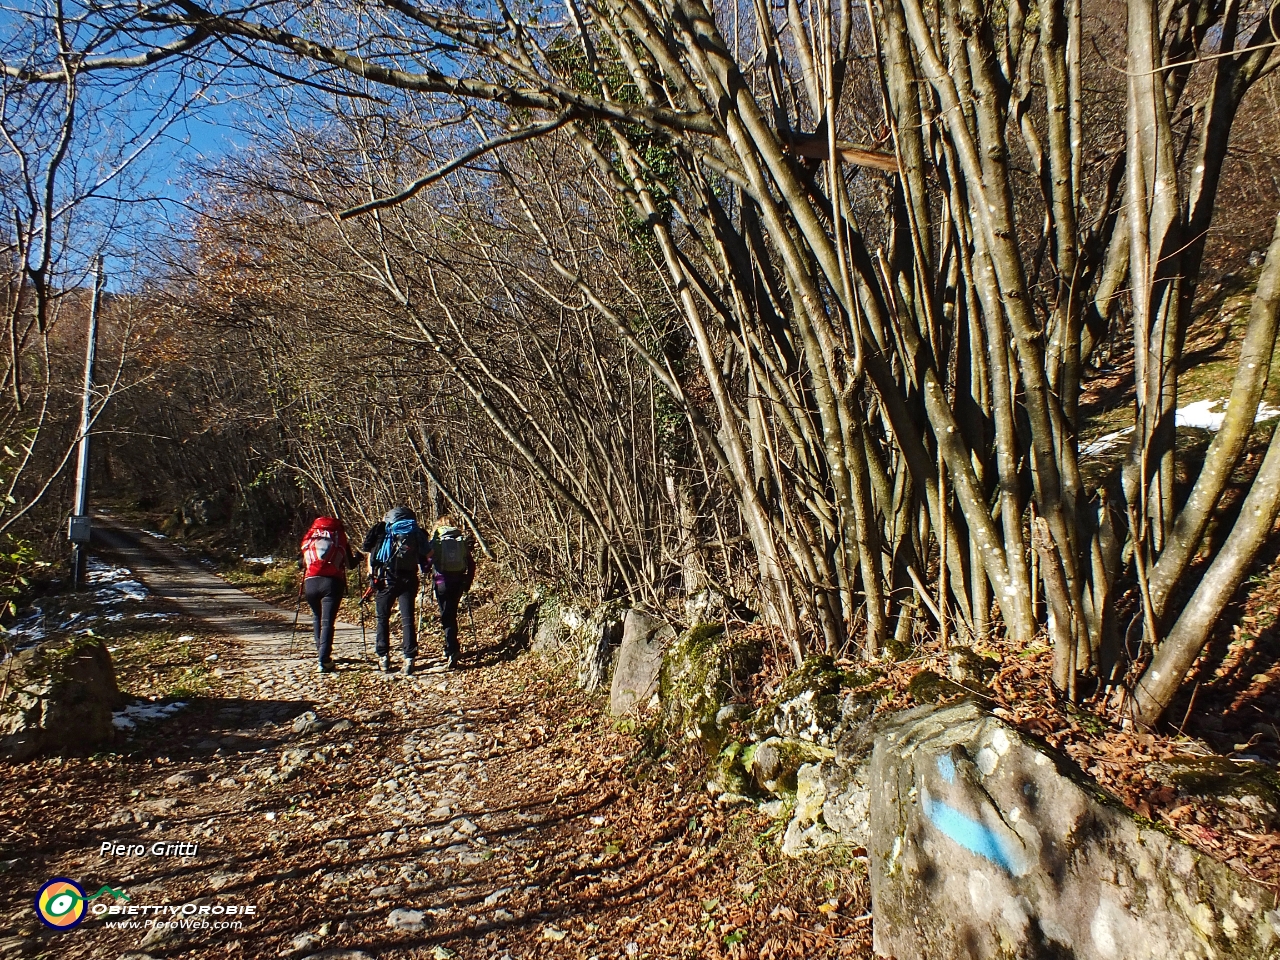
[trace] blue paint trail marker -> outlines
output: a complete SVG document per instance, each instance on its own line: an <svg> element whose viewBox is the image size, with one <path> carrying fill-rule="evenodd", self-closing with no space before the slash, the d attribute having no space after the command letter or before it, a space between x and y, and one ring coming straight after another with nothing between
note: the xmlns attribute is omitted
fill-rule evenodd
<svg viewBox="0 0 1280 960"><path fill-rule="evenodd" d="M1021 860L1018 852L1010 849L990 828L945 803L933 799L926 788L921 792L922 807L925 814L937 829L954 842L973 853L997 865L1011 875L1021 873L1016 864ZM949 784L954 784L956 775L955 765L951 756L944 754L937 758L937 769L941 778Z"/></svg>

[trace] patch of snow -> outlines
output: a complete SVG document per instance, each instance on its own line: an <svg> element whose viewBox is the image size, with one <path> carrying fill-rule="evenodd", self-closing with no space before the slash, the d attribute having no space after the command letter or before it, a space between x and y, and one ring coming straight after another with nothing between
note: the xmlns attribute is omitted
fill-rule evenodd
<svg viewBox="0 0 1280 960"><path fill-rule="evenodd" d="M135 729L138 722L150 722L162 720L188 706L185 702L175 702L168 704L157 704L149 703L133 704L113 713L113 726L118 729L124 730Z"/></svg>
<svg viewBox="0 0 1280 960"><path fill-rule="evenodd" d="M250 557L246 556L242 557L243 562L250 564L257 564L272 565L279 562L274 556Z"/></svg>
<svg viewBox="0 0 1280 960"><path fill-rule="evenodd" d="M1094 456L1107 450L1116 445L1120 440L1133 432L1134 428L1130 426L1098 437L1081 448L1080 453L1081 458Z"/></svg>
<svg viewBox="0 0 1280 960"><path fill-rule="evenodd" d="M1190 403L1175 412L1175 427L1195 428L1215 432L1221 429L1225 418L1227 400L1201 400ZM1114 447L1124 438L1133 433L1134 427L1130 426L1098 437L1083 446L1080 451L1081 458L1093 457ZM1280 417L1280 409L1263 402L1259 404L1254 423L1260 423ZM1220 412L1216 409L1219 405L1223 408Z"/></svg>
<svg viewBox="0 0 1280 960"><path fill-rule="evenodd" d="M177 638L177 642L191 642L196 638L192 635L182 635Z"/></svg>
<svg viewBox="0 0 1280 960"><path fill-rule="evenodd" d="M143 529L143 532L152 537L156 539L163 540L169 539L164 535L154 531Z"/></svg>
<svg viewBox="0 0 1280 960"><path fill-rule="evenodd" d="M174 614L161 612L141 612L133 615L134 619L147 619L162 620L173 619Z"/></svg>
<svg viewBox="0 0 1280 960"><path fill-rule="evenodd" d="M1226 399L1217 401L1196 401L1176 411L1176 425L1180 427L1192 427L1215 432L1220 430L1226 414ZM1259 406L1254 422L1258 423L1273 419L1280 415L1280 408L1274 408L1263 402ZM1214 409L1220 404L1224 407L1221 412Z"/></svg>
<svg viewBox="0 0 1280 960"><path fill-rule="evenodd" d="M124 601L141 601L146 599L149 593L146 587L136 580L125 580L112 583L105 588L97 591L95 598L97 602L107 604L116 603Z"/></svg>
<svg viewBox="0 0 1280 960"><path fill-rule="evenodd" d="M133 575L132 571L125 567L112 565L91 557L87 563L87 570L85 578L85 583L110 583L130 579Z"/></svg>
<svg viewBox="0 0 1280 960"><path fill-rule="evenodd" d="M1207 430L1216 432L1220 429L1225 416L1225 411L1215 413L1214 409L1220 401L1206 400L1194 402L1176 411L1176 425L1182 427L1189 427Z"/></svg>
<svg viewBox="0 0 1280 960"><path fill-rule="evenodd" d="M31 613L17 620L5 630L6 635L16 640L15 650L33 645L45 639L48 628L47 617L43 609L36 606Z"/></svg>
<svg viewBox="0 0 1280 960"><path fill-rule="evenodd" d="M127 580L113 585L115 589L129 599L138 600L143 600L148 596L149 592L145 586L140 582L135 580Z"/></svg>

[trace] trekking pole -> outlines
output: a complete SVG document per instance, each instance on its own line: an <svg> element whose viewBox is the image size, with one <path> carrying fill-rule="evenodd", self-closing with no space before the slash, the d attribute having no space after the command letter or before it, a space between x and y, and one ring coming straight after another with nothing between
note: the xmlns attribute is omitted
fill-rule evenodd
<svg viewBox="0 0 1280 960"><path fill-rule="evenodd" d="M365 604L363 600L359 603L359 611L362 640L362 661L367 661L367 639L366 616Z"/></svg>
<svg viewBox="0 0 1280 960"><path fill-rule="evenodd" d="M305 580L299 584L297 603L295 614L295 619L291 630L289 646L289 655L292 656L297 625L300 617L300 612L303 596L303 586Z"/></svg>
<svg viewBox="0 0 1280 960"><path fill-rule="evenodd" d="M372 582L364 591L359 601L360 623L362 634L362 659L367 661L367 641L366 618L366 605L374 591Z"/></svg>
<svg viewBox="0 0 1280 960"><path fill-rule="evenodd" d="M417 599L417 627L416 638L420 644L423 635L423 631L425 580L420 583Z"/></svg>

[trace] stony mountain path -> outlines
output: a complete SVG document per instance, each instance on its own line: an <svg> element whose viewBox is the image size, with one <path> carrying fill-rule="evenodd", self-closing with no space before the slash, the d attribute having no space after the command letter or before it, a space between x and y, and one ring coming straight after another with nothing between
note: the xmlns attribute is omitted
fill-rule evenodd
<svg viewBox="0 0 1280 960"><path fill-rule="evenodd" d="M746 953L744 918L769 906L756 887L773 867L722 842L732 836L750 851L763 818L753 812L729 816L670 780L671 767L638 757L636 736L618 731L594 701L502 645L502 620L493 604L477 607L475 632L464 631L462 670L405 677L380 674L361 654L359 627L346 626L335 644L339 673L315 674L305 605L293 656L287 653L293 611L280 611L229 586L171 546L115 526L105 540L152 592L207 623L198 641L218 653L214 691L155 726L143 725L118 753L34 762L0 770L0 788L22 796L4 846L31 852L12 866L0 933L0 955L142 959L146 957L440 958L776 956L863 956L863 942L807 932L797 940L796 911L781 907L750 931L756 946ZM123 889L132 905L254 906L235 929L117 929L93 915L74 931L54 933L35 924L30 896L49 876L73 877L91 894L104 885ZM438 626L429 626L419 644L425 653L439 646ZM196 844L193 857L165 844ZM830 918L814 912L820 932Z"/></svg>

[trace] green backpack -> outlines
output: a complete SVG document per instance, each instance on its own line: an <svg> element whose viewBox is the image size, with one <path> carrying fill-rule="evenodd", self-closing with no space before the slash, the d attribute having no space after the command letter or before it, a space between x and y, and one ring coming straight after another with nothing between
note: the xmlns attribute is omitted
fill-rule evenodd
<svg viewBox="0 0 1280 960"><path fill-rule="evenodd" d="M440 572L447 575L467 573L469 565L471 548L467 539L459 529L451 526L437 528L435 534L433 566Z"/></svg>

